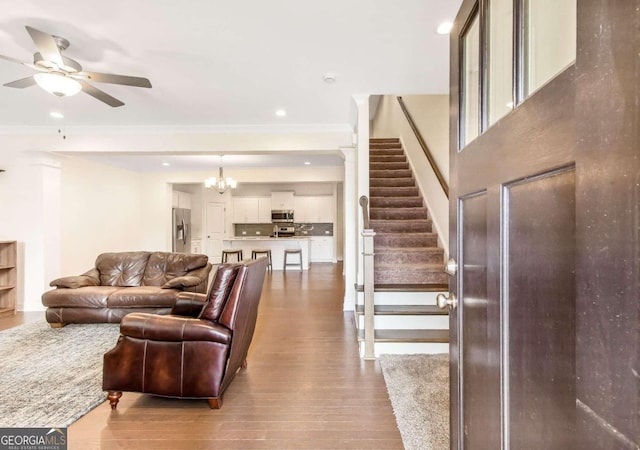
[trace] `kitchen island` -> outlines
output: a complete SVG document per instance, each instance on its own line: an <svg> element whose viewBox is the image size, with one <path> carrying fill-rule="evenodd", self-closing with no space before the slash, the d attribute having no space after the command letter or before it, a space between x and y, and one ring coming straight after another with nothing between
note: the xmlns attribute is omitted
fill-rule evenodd
<svg viewBox="0 0 640 450"><path fill-rule="evenodd" d="M280 237L253 236L249 237L236 237L223 240L223 249L238 249L242 250L244 259L250 259L252 250L257 249L271 249L272 261L273 270L283 270L284 258L284 250L298 248L302 249L302 264L303 270L308 270L309 266L309 238L300 236L290 237ZM298 257L297 255L289 255L288 263L296 262ZM288 271L293 271L298 270L297 267L288 267Z"/></svg>

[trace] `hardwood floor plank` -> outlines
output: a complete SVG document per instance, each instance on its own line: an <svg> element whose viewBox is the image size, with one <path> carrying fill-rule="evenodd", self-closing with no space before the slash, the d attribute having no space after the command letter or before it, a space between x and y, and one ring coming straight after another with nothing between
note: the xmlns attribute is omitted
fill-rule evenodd
<svg viewBox="0 0 640 450"><path fill-rule="evenodd" d="M379 364L374 361L362 361L359 357L353 314L341 311L344 292L342 268L339 264L313 264L309 272L283 273L278 271L267 275L253 342L248 355L248 369L239 372L223 397L222 410L211 410L205 400L186 400L157 397L135 393L124 393L116 411L112 412L107 402L103 403L68 428L69 449L300 449L402 449L403 445L397 428ZM0 318L0 330L28 321L43 319L43 313L19 313L11 318Z"/></svg>

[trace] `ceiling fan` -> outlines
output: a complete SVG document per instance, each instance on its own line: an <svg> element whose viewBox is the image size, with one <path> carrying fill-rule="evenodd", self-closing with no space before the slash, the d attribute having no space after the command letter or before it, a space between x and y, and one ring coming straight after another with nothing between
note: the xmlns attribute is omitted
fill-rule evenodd
<svg viewBox="0 0 640 450"><path fill-rule="evenodd" d="M145 78L112 74L83 71L81 64L61 54L70 46L69 40L46 33L29 26L25 26L27 31L31 37L38 51L34 55L33 63L24 62L8 56L0 55L0 58L32 68L39 72L31 76L4 84L4 86L21 89L37 84L46 91L58 96L67 96L74 95L81 90L93 97L113 107L124 106L123 102L90 84L89 81L101 83L117 84L138 87L152 88L149 80Z"/></svg>

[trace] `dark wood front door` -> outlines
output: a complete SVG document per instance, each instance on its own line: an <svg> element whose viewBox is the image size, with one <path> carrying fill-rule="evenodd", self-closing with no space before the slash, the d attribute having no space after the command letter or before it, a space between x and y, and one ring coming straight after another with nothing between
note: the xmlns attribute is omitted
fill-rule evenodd
<svg viewBox="0 0 640 450"><path fill-rule="evenodd" d="M451 139L450 254L458 261L458 271L450 286L459 303L451 313L451 449L640 449L640 205L640 14L637 1L579 0L577 12L577 61L466 145L460 145L461 85L460 80L461 36L474 13L482 20L488 2L463 1L451 38Z"/></svg>

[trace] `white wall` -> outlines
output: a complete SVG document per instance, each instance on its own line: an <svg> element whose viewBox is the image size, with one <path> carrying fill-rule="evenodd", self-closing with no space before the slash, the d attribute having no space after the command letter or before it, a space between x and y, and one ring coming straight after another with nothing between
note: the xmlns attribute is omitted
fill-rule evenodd
<svg viewBox="0 0 640 450"><path fill-rule="evenodd" d="M17 310L43 310L40 297L53 277L59 272L60 262L59 250L60 246L60 212L57 206L60 202L60 171L58 162L55 157L37 152L20 152L3 149L0 155L0 168L7 172L0 173L0 204L2 208L0 215L0 239L18 241L18 273Z"/></svg>
<svg viewBox="0 0 640 450"><path fill-rule="evenodd" d="M373 121L372 137L379 138L400 138L427 206L434 225L434 229L438 234L440 241L440 246L448 253L449 218L448 207L448 200L444 194L426 158L397 101L396 96L387 95L380 100L377 114ZM402 96L406 106L446 181L449 181L449 108L447 95L414 95L416 96Z"/></svg>
<svg viewBox="0 0 640 450"><path fill-rule="evenodd" d="M66 157L62 163L61 189L62 229L62 275L79 274L93 267L96 257L102 252L147 250L142 245L142 181L138 173L90 161L80 157Z"/></svg>

